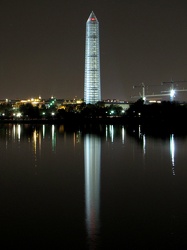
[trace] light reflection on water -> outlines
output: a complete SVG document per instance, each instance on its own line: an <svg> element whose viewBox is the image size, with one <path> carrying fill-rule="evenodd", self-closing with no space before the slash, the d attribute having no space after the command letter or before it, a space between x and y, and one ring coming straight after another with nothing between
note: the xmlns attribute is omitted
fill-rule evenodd
<svg viewBox="0 0 187 250"><path fill-rule="evenodd" d="M175 174L175 147L174 134L173 134L171 135L170 136L170 151L172 166L172 172L174 176Z"/></svg>
<svg viewBox="0 0 187 250"><path fill-rule="evenodd" d="M85 230L87 238L82 240L89 249L100 249L101 243L108 246L116 243L110 234L111 231L119 237L115 230L115 226L120 235L119 241L123 239L123 234L129 236L129 241L126 246L126 249L136 249L133 244L137 244L134 240L135 235L129 233L132 228L136 231L136 227L140 230L141 240L138 237L137 241L143 245L148 244L144 238L143 231L150 236L149 222L146 222L147 228L143 226L144 220L146 216L155 223L155 227L150 223L156 238L159 234L158 226L164 227L161 222L161 216L170 218L166 221L172 224L172 230L169 226L166 229L168 239L175 243L181 223L187 217L187 206L182 198L186 197L187 193L186 180L187 175L184 160L186 157L187 140L184 138L178 138L175 134L167 135L164 139L151 137L141 132L141 125L131 133L123 126L108 125L100 127L97 131L89 131L82 129L68 131L63 125L58 126L54 125L28 125L15 124L11 125L2 126L0 131L1 159L6 162L1 162L3 170L3 164L8 164L9 158L13 157L21 162L21 152L28 157L26 170L33 167L35 175L42 176L40 185L42 186L43 176L43 172L50 179L51 172L58 169L58 176L53 177L58 179L60 174L63 181L56 189L60 193L65 192L64 197L57 196L57 203L61 204L61 198L63 202L62 208L64 208L66 214L74 208L68 206L70 199L75 200L75 209L78 217L82 224L81 232ZM76 193L72 197L68 197L68 193L73 193L74 187L80 180L84 182L80 188L79 195L85 198L77 198ZM62 227L68 228L70 222L70 227L75 234L74 222L72 213L69 221L64 224L64 219L61 219ZM81 203L84 203L84 212L78 207L77 200ZM64 179L64 176L71 176L73 183L68 179ZM47 195L42 198L48 203L47 197L53 198ZM34 187L36 179L33 179L32 186ZM58 208L52 206L53 209L58 211ZM79 163L72 158L79 159ZM51 185L55 188L55 181ZM112 225L110 221L114 222L114 229ZM60 211L57 217L61 218ZM13 170L13 165L8 169ZM6 177L10 174L6 171ZM65 234L65 228L61 231ZM14 150L19 157L15 156ZM59 168L54 168L56 164ZM0 172L2 177L4 172ZM164 205L169 207L162 208ZM156 207L159 211L157 214ZM182 235L186 232L183 230ZM32 158L32 162L28 160ZM175 225L177 229L175 232ZM179 154L183 151L182 155Z"/></svg>
<svg viewBox="0 0 187 250"><path fill-rule="evenodd" d="M86 134L84 138L84 150L85 184L85 194L86 210L85 208L86 214L86 225L89 241L90 249L94 249L96 248L98 239L100 223L99 213L100 205L100 181L101 147L101 138L95 135L90 135Z"/></svg>
<svg viewBox="0 0 187 250"><path fill-rule="evenodd" d="M51 134L52 142L52 151L55 151L56 145L56 134L55 125L52 125L51 131L52 130Z"/></svg>

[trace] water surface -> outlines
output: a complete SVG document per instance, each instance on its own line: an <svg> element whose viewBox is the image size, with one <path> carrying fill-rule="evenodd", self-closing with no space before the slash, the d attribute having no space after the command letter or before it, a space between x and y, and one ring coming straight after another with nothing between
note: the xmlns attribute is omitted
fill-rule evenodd
<svg viewBox="0 0 187 250"><path fill-rule="evenodd" d="M0 210L1 240L4 248L43 249L47 247L53 249L187 249L187 166L186 162L187 152L187 137L168 134L163 137L155 137L141 133L141 127L130 131L121 125L101 125L97 127L93 126L71 129L63 125L49 125L5 124L0 126Z"/></svg>

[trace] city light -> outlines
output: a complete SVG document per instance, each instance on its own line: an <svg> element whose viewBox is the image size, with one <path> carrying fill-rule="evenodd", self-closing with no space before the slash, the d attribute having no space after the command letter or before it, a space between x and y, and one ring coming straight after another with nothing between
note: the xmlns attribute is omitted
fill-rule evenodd
<svg viewBox="0 0 187 250"><path fill-rule="evenodd" d="M175 97L175 90L173 89L171 89L170 93L170 97L173 98Z"/></svg>

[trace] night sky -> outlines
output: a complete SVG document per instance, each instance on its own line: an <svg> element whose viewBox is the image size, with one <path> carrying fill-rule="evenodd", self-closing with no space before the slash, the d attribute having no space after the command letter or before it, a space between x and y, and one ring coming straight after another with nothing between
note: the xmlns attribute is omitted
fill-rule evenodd
<svg viewBox="0 0 187 250"><path fill-rule="evenodd" d="M133 85L140 85L143 81L144 85L159 85L148 88L148 94L159 93L162 89L160 82L174 80L187 80L187 0L159 0L155 1L147 0L67 0L0 0L0 99L6 99L27 98L40 96L45 99L53 95L57 98L73 99L74 97L83 98L84 82L84 58L86 21L93 10L100 24L100 44L101 78L102 99L116 99L132 101L131 96L136 95L140 92L141 88L133 89ZM178 92L176 99L187 101L187 92ZM187 88L187 82L179 84L178 89ZM165 85L165 89L170 87Z"/></svg>

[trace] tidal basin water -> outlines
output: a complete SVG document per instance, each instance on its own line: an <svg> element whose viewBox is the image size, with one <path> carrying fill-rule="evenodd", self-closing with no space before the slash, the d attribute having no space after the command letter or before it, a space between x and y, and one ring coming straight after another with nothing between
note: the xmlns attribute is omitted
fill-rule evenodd
<svg viewBox="0 0 187 250"><path fill-rule="evenodd" d="M62 125L0 124L0 239L1 249L131 249L187 249L187 135L169 134L155 137L141 132L141 128L127 130L123 125L111 125L89 126L75 129Z"/></svg>

